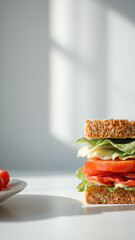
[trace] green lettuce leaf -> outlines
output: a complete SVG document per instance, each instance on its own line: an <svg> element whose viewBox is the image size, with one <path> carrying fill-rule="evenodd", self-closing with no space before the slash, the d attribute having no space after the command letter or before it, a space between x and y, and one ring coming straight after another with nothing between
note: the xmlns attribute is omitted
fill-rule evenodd
<svg viewBox="0 0 135 240"><path fill-rule="evenodd" d="M114 187L116 186L112 187L105 187L111 192L115 192L115 190L119 187Z"/></svg>
<svg viewBox="0 0 135 240"><path fill-rule="evenodd" d="M77 187L78 191L81 192L85 191L87 188L87 181L86 180L82 180L82 181Z"/></svg>
<svg viewBox="0 0 135 240"><path fill-rule="evenodd" d="M124 189L126 190L135 191L135 187L125 187Z"/></svg>
<svg viewBox="0 0 135 240"><path fill-rule="evenodd" d="M117 156L118 157L122 160L124 160L130 157L135 157L135 140L133 139L97 139L89 139L82 137L83 138L79 138L74 144L74 145L78 143L86 143L88 144L88 148L85 149L86 154L83 153L83 157L84 156L88 155L88 158L90 154L98 150L99 149L105 149L109 151L109 149L111 153L110 157L114 160ZM83 151L83 148L82 149Z"/></svg>
<svg viewBox="0 0 135 240"><path fill-rule="evenodd" d="M83 173L81 168L80 168L76 171L76 175L79 179L84 180L86 180L86 178L84 174L85 173Z"/></svg>
<svg viewBox="0 0 135 240"><path fill-rule="evenodd" d="M80 149L79 148L78 155L76 156L81 157L85 157L86 155L88 159L94 157L98 157L104 160L110 159L114 160L117 156L118 157L120 158L118 159L125 160L130 157L135 158L135 154L130 155L126 153L120 151L116 149L110 148L102 148L97 146L97 148L91 149L92 148L88 146L90 145L84 147Z"/></svg>
<svg viewBox="0 0 135 240"><path fill-rule="evenodd" d="M85 191L86 190L88 186L94 186L97 184L87 181L87 180L81 169L82 168L79 168L76 173L76 176L83 181L77 186L78 191L81 192Z"/></svg>
<svg viewBox="0 0 135 240"><path fill-rule="evenodd" d="M97 186L95 183L84 180L82 180L82 181L77 187L78 191L81 192L85 191L87 188L87 187L92 186Z"/></svg>
<svg viewBox="0 0 135 240"><path fill-rule="evenodd" d="M116 189L120 187L106 187L109 191L114 192L115 192ZM135 187L124 187L125 190L134 191L135 191Z"/></svg>

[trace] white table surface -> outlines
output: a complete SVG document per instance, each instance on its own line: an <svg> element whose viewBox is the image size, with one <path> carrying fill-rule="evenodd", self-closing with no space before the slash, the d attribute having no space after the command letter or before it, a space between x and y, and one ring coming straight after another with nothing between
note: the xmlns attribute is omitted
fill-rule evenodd
<svg viewBox="0 0 135 240"><path fill-rule="evenodd" d="M37 239L58 240L76 239L79 240L85 239L96 240L115 240L120 239L124 240L135 239L135 205L88 205L84 204L84 193L79 193L76 191L76 187L79 181L72 173L62 172L64 173L44 172L30 172L20 173L16 173L11 173L11 176L26 181L28 184L27 188L20 193L12 197L6 201L0 204L0 235L4 240L15 239L13 240L21 239L25 240L26 239L33 240Z"/></svg>

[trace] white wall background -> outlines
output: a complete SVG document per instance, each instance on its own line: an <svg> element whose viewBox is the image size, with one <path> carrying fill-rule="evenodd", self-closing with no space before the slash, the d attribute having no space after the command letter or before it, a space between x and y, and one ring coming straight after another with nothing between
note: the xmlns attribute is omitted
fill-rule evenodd
<svg viewBox="0 0 135 240"><path fill-rule="evenodd" d="M78 137L83 136L83 128L85 119L92 118L118 118L135 119L135 15L135 1L129 0L42 0L0 0L0 161L1 169L43 169L75 169L81 165L84 160L76 158L77 147L73 149L72 144Z"/></svg>

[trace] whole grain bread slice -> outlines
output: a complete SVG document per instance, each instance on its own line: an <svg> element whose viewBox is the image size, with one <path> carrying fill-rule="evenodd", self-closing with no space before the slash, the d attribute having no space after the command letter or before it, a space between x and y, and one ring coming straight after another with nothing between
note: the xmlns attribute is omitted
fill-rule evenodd
<svg viewBox="0 0 135 240"><path fill-rule="evenodd" d="M135 120L131 121L123 119L111 119L99 120L93 119L95 120L86 120L85 125L85 137L94 138L135 138Z"/></svg>
<svg viewBox="0 0 135 240"><path fill-rule="evenodd" d="M91 186L90 188L89 186L85 192L86 203L91 204L130 204L128 203L132 204L135 203L135 191L126 190L122 188L118 188L114 191L116 192L111 192L106 188L102 186Z"/></svg>

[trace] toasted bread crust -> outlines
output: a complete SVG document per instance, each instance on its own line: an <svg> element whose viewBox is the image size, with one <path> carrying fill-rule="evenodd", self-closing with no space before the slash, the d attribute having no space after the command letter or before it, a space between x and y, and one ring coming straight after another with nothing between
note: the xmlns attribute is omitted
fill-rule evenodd
<svg viewBox="0 0 135 240"><path fill-rule="evenodd" d="M131 191L123 189L124 188L119 188L114 191L116 192L110 192L107 188L103 187L98 187L91 186L90 188L89 186L85 192L86 203L91 204L128 204L135 203L135 191Z"/></svg>
<svg viewBox="0 0 135 240"><path fill-rule="evenodd" d="M94 138L135 138L135 121L131 121L118 119L119 120L113 119L107 119L105 120L86 120L85 125L85 137Z"/></svg>

